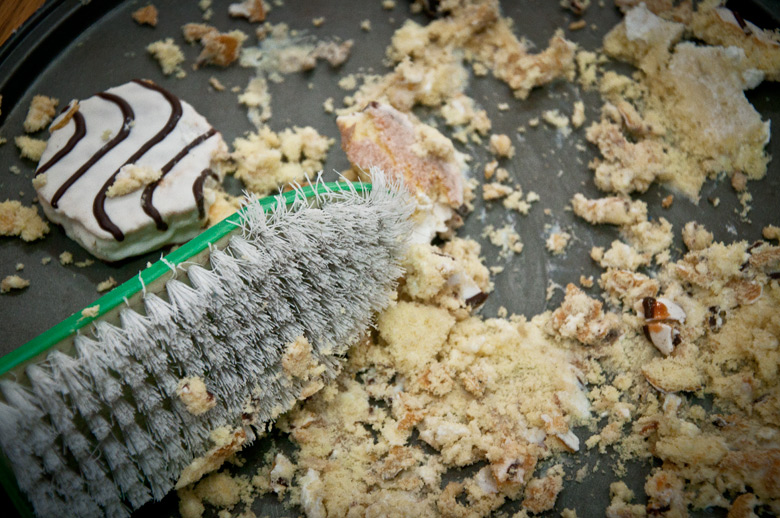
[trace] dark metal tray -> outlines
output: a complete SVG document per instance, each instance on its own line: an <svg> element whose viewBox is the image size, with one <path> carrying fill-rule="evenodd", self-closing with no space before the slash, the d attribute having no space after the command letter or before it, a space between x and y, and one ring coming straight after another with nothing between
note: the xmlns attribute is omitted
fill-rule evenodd
<svg viewBox="0 0 780 518"><path fill-rule="evenodd" d="M161 16L157 29L136 25L129 14L147 1L92 0L51 0L0 48L0 93L3 97L0 134L10 142L0 147L0 200L20 199L28 206L35 195L31 183L34 164L20 159L12 138L22 133L22 123L33 94L42 94L60 98L61 105L135 78L150 78L189 102L230 141L253 128L230 87L245 87L255 70L242 68L188 70L184 80L165 77L144 49L148 43L171 36L183 47L189 66L199 51L183 43L180 26L202 20L196 1L155 0ZM545 296L549 280L564 286L584 275L598 277L599 269L588 259L591 246L605 246L618 237L616 229L590 226L563 209L576 191L594 197L599 195L587 166L596 150L584 141L584 128L575 131L569 139L555 141L555 131L542 127L525 132L522 142L515 141L517 155L507 166L515 182L542 195L528 216L514 219L526 249L510 260L501 259L491 244L482 245L487 264L506 267L495 279L496 287L481 312L493 317L500 306L527 317L557 306L562 297L559 290L549 302ZM327 180L349 165L340 149L334 116L325 113L321 103L332 96L338 105L346 92L336 84L342 75L358 71L384 73L383 54L393 32L409 17L425 23L425 14L410 15L407 2L399 0L394 10L383 10L379 2L287 0L283 6L274 6L267 20L284 23L321 39L333 36L356 41L351 57L338 72L323 64L309 72L285 76L283 84L270 84L274 117L268 122L273 130L308 125L337 140L324 167ZM111 265L98 261L86 268L60 265L57 258L62 251L71 251L77 261L90 257L55 225L44 240L27 244L16 238L0 238L0 277L14 273L16 263L24 263L23 276L32 280L28 289L0 297L0 354L7 353L98 298L95 285L111 276L121 283L161 255L159 251ZM759 240L763 225L777 223L780 204L780 162L772 161L766 179L748 184L754 198L749 223L739 218L740 205L727 180L707 181L698 206L677 194L672 210L661 209L659 200L670 192L657 185L638 197L648 202L651 217L663 216L675 224L677 255L684 249L678 232L689 219L704 223L718 241ZM527 101L514 100L508 87L491 77L471 78L469 92L490 114L494 132L516 136L516 129L549 108L570 112L573 101L584 99L589 121L597 118L601 104L598 95L562 80L532 92ZM563 459L570 475L585 464L602 466L582 483L568 481L551 516L568 507L577 509L580 516L602 515L607 504L609 483L615 480L610 459L583 453ZM578 18L551 0L502 1L504 13L515 21L516 32L543 48L555 30ZM584 17L589 26L577 32L566 31L566 36L588 50L599 49L602 37L621 17L609 1L604 8L593 2ZM510 222L502 208L486 207L479 199L460 234L479 239L484 225ZM747 96L766 120L780 117L780 84L764 83ZM780 6L763 1L739 2L742 14L763 26L778 26ZM576 236L565 255L552 257L544 248L547 224L557 224ZM214 0L212 24L221 29L240 28L250 35L247 45L254 44L254 24L227 17L227 1ZM169 516L176 513L176 497L170 495L162 503L145 506L137 516ZM255 510L258 515L288 516L297 514L270 500L258 500ZM482 166L490 159L482 147L463 149L474 157L472 175L481 179ZM640 495L647 468L629 465L628 485ZM272 442L284 441L274 434L246 451L246 457L259 459ZM780 156L780 131L775 123L768 153ZM213 74L229 89L215 93L207 84ZM371 19L372 31L361 31L360 21ZM324 26L315 29L312 18L325 17ZM716 209L707 199L719 196L721 203ZM23 173L14 176L8 168L18 166ZM510 108L501 112L496 106L506 101ZM41 265L43 257L53 257L49 265ZM511 504L505 508L510 514L519 508ZM584 142L586 152L575 149Z"/></svg>

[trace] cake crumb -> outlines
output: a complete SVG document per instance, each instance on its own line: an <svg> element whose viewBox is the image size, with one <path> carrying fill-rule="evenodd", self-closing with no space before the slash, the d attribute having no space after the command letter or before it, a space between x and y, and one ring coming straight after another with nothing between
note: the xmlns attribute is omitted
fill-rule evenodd
<svg viewBox="0 0 780 518"><path fill-rule="evenodd" d="M188 412L193 415L199 415L203 414L216 406L216 399L214 395L208 391L203 379L199 377L186 377L179 380L176 391L177 395L185 406Z"/></svg>
<svg viewBox="0 0 780 518"><path fill-rule="evenodd" d="M520 237L511 224L508 224L498 229L491 225L484 227L482 234L483 237L487 237L493 245L501 248L500 255L505 258L513 254L520 254L524 248L524 244L520 241Z"/></svg>
<svg viewBox="0 0 780 518"><path fill-rule="evenodd" d="M390 10L394 9L396 5L396 1L394 0L382 0L381 4L383 9L386 10Z"/></svg>
<svg viewBox="0 0 780 518"><path fill-rule="evenodd" d="M763 237L768 240L780 240L780 227L773 225L768 225L763 228L762 233Z"/></svg>
<svg viewBox="0 0 780 518"><path fill-rule="evenodd" d="M86 260L80 261L75 262L74 265L79 268L85 268L94 264L94 260L87 258Z"/></svg>
<svg viewBox="0 0 780 518"><path fill-rule="evenodd" d="M50 263L52 260L53 259L49 256L47 256L41 259L41 263L42 265L46 265Z"/></svg>
<svg viewBox="0 0 780 518"><path fill-rule="evenodd" d="M263 0L244 0L240 2L230 4L228 8L228 12L231 17L242 17L253 23L264 21L266 16L265 8Z"/></svg>
<svg viewBox="0 0 780 518"><path fill-rule="evenodd" d="M323 103L323 110L327 113L331 114L335 112L334 100L332 97L328 97Z"/></svg>
<svg viewBox="0 0 780 518"><path fill-rule="evenodd" d="M514 190L513 188L497 182L483 184L483 199L487 201L492 200L503 198L511 194Z"/></svg>
<svg viewBox="0 0 780 518"><path fill-rule="evenodd" d="M647 205L639 199L633 201L628 198L618 197L610 197L595 199L587 199L580 193L576 193L571 202L574 213L592 224L630 225L647 220Z"/></svg>
<svg viewBox="0 0 780 518"><path fill-rule="evenodd" d="M115 287L117 283L113 277L109 277L109 278L101 282L97 286L97 292L103 292L108 291Z"/></svg>
<svg viewBox="0 0 780 518"><path fill-rule="evenodd" d="M565 115L561 113L558 109L553 109L551 110L545 110L542 114L542 119L549 125L565 132L569 125L569 118Z"/></svg>
<svg viewBox="0 0 780 518"><path fill-rule="evenodd" d="M30 285L30 281L22 278L17 275L10 275L3 278L0 282L0 293L8 293L13 290L21 290L26 288Z"/></svg>
<svg viewBox="0 0 780 518"><path fill-rule="evenodd" d="M24 269L25 265L22 263L17 263L15 267L16 271L20 271Z"/></svg>
<svg viewBox="0 0 780 518"><path fill-rule="evenodd" d="M673 203L674 199L674 195L670 194L669 195L663 198L661 204L661 206L665 209L667 209L671 207Z"/></svg>
<svg viewBox="0 0 780 518"><path fill-rule="evenodd" d="M148 25L152 27L156 27L158 20L158 10L153 4L149 4L138 9L131 14L132 18L140 25Z"/></svg>
<svg viewBox="0 0 780 518"><path fill-rule="evenodd" d="M0 236L18 236L23 240L28 242L43 238L49 231L48 223L39 216L38 211L36 207L25 207L19 201L13 200L7 200L4 202L0 203Z"/></svg>
<svg viewBox="0 0 780 518"><path fill-rule="evenodd" d="M22 158L26 158L37 163L40 159L47 146L47 142L43 140L33 138L23 135L15 137L14 140Z"/></svg>
<svg viewBox="0 0 780 518"><path fill-rule="evenodd" d="M705 249L711 245L714 237L712 233L706 230L704 226L694 221L690 221L683 226L682 235L683 241L688 249L692 251L697 251Z"/></svg>
<svg viewBox="0 0 780 518"><path fill-rule="evenodd" d="M159 180L163 174L161 170L146 166L139 166L135 164L127 164L122 166L113 182L105 193L108 198L120 197L136 191Z"/></svg>
<svg viewBox="0 0 780 518"><path fill-rule="evenodd" d="M242 46L248 36L240 30L235 30L225 33L221 33L214 27L204 24L187 23L182 28L185 40L190 43L198 42L203 47L195 63L195 69L205 65L216 65L222 67L227 67L237 60L240 54ZM262 4L262 0L248 0L253 1ZM242 4L230 4L233 6Z"/></svg>
<svg viewBox="0 0 780 518"><path fill-rule="evenodd" d="M584 103L581 101L576 101L573 106L573 113L571 119L571 123L574 128L578 128L582 126L586 120Z"/></svg>
<svg viewBox="0 0 780 518"><path fill-rule="evenodd" d="M59 261L61 265L68 265L73 263L73 257L72 253L68 251L63 251L59 256Z"/></svg>
<svg viewBox="0 0 780 518"><path fill-rule="evenodd" d="M372 25L370 20L369 19L365 19L360 22L360 27L362 31L366 32L370 32L372 29Z"/></svg>
<svg viewBox="0 0 780 518"><path fill-rule="evenodd" d="M169 75L176 74L176 77L183 78L185 74L181 66L185 59L180 47L174 43L173 38L168 38L150 43L146 48L147 52L153 56L158 61L164 75Z"/></svg>
<svg viewBox="0 0 780 518"><path fill-rule="evenodd" d="M593 287L594 283L594 280L592 275L586 278L584 275L580 275L579 281L581 286L585 288L589 288Z"/></svg>
<svg viewBox="0 0 780 518"><path fill-rule="evenodd" d="M59 103L58 99L49 97L42 95L35 95L32 100L27 113L23 125L24 131L28 133L34 133L46 127L52 120L56 113L56 109Z"/></svg>
<svg viewBox="0 0 780 518"><path fill-rule="evenodd" d="M512 158L515 153L515 148L512 144L511 140L506 134L492 134L489 143L490 152L498 157L505 158Z"/></svg>
<svg viewBox="0 0 780 518"><path fill-rule="evenodd" d="M100 306L99 305L95 305L86 308L81 311L82 318L94 318L98 316L100 310Z"/></svg>
<svg viewBox="0 0 780 518"><path fill-rule="evenodd" d="M571 238L571 234L564 232L550 234L546 241L546 248L554 255L560 255L564 253L566 248L568 245Z"/></svg>
<svg viewBox="0 0 780 518"><path fill-rule="evenodd" d="M223 83L213 76L211 76L208 81L210 86L216 91L221 92L225 90L226 88Z"/></svg>
<svg viewBox="0 0 780 518"><path fill-rule="evenodd" d="M574 31L580 30L586 27L586 22L584 19L580 19L580 20L569 23L568 28L569 30Z"/></svg>
<svg viewBox="0 0 780 518"><path fill-rule="evenodd" d="M534 513L540 513L553 508L558 495L563 487L563 466L559 464L547 470L545 476L541 478L535 478L528 482L525 489L524 498L522 504L524 508Z"/></svg>

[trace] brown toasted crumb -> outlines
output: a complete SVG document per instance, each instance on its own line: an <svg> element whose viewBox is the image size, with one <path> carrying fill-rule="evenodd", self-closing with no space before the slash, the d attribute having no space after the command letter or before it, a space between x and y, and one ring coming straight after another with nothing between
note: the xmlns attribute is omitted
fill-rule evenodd
<svg viewBox="0 0 780 518"><path fill-rule="evenodd" d="M97 286L97 292L104 292L110 290L118 284L113 277L109 277L109 278L101 282Z"/></svg>
<svg viewBox="0 0 780 518"><path fill-rule="evenodd" d="M14 140L16 145L20 152L21 157L29 159L37 163L46 148L47 142L40 139L36 139L23 135L21 136L17 136Z"/></svg>
<svg viewBox="0 0 780 518"><path fill-rule="evenodd" d="M243 0L242 2L230 4L228 10L231 17L242 17L247 19L251 22L264 22L266 15L265 8L262 0Z"/></svg>
<svg viewBox="0 0 780 518"><path fill-rule="evenodd" d="M63 128L72 118L79 109L79 102L76 100L72 100L69 104L67 111L58 118L57 122L50 127L50 132Z"/></svg>
<svg viewBox="0 0 780 518"><path fill-rule="evenodd" d="M584 19L580 19L580 20L572 22L568 25L568 29L572 31L576 31L582 29L586 27L586 22Z"/></svg>
<svg viewBox="0 0 780 518"><path fill-rule="evenodd" d="M41 218L36 207L25 207L19 201L11 200L7 200L4 202L0 203L0 236L20 236L23 241L33 241L42 238L45 234L49 232L49 227L46 221Z"/></svg>
<svg viewBox="0 0 780 518"><path fill-rule="evenodd" d="M674 195L670 194L664 198L663 199L661 203L661 206L666 209L670 208L672 206L674 199Z"/></svg>
<svg viewBox="0 0 780 518"><path fill-rule="evenodd" d="M220 33L215 30L203 35L199 40L203 48L196 62L196 68L204 65L211 64L223 67L227 67L238 59L243 42L247 39L246 34L238 30L235 30L228 33Z"/></svg>
<svg viewBox="0 0 780 518"><path fill-rule="evenodd" d="M138 9L132 13L132 17L138 24L143 25L148 25L152 27L156 27L158 20L158 9L152 4L148 5Z"/></svg>
<svg viewBox="0 0 780 518"><path fill-rule="evenodd" d="M32 100L23 125L25 132L32 133L40 130L48 125L56 114L56 110L59 100L41 95L35 95Z"/></svg>
<svg viewBox="0 0 780 518"><path fill-rule="evenodd" d="M498 162L494 160L485 165L484 170L484 176L485 180L490 180L495 173L498 166Z"/></svg>
<svg viewBox="0 0 780 518"><path fill-rule="evenodd" d="M9 292L13 290L22 290L30 285L30 281L22 278L17 275L10 275L3 278L0 282L0 293L4 294Z"/></svg>
<svg viewBox="0 0 780 518"><path fill-rule="evenodd" d="M581 275L579 281L581 285L582 286L586 288L592 288L594 284L594 280L592 275L586 278L584 275Z"/></svg>
<svg viewBox="0 0 780 518"><path fill-rule="evenodd" d="M180 379L176 391L177 395L185 405L188 412L194 415L201 415L216 406L216 399L214 395L208 391L203 379L198 377L188 377Z"/></svg>
<svg viewBox="0 0 780 518"><path fill-rule="evenodd" d="M215 90L220 92L225 90L225 86L215 77L211 76L208 81L210 86Z"/></svg>
<svg viewBox="0 0 780 518"><path fill-rule="evenodd" d="M510 138L504 134L493 134L490 138L490 152L499 157L506 158L510 158L514 156L515 150Z"/></svg>
<svg viewBox="0 0 780 518"><path fill-rule="evenodd" d="M780 240L780 227L773 225L768 225L762 229L762 233L763 237L768 240Z"/></svg>

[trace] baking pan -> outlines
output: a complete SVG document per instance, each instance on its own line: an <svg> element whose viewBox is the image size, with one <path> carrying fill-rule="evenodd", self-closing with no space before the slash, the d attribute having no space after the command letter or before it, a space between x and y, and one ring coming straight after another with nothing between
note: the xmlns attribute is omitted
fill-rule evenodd
<svg viewBox="0 0 780 518"><path fill-rule="evenodd" d="M253 128L231 87L245 87L255 70L233 66L227 69L202 68L188 71L185 80L163 76L157 63L144 50L148 43L171 36L180 44L190 65L200 50L183 43L180 28L184 23L201 21L202 12L195 1L155 0L160 16L156 29L135 24L129 14L148 2L105 0L83 3L78 0L55 0L48 2L0 48L0 93L3 97L0 133L9 142L0 147L0 200L18 199L28 206L35 196L31 181L34 164L19 157L12 138L22 133L22 123L33 94L57 97L62 105L135 78L149 78L193 105L230 141ZM515 183L542 196L528 216L510 215L477 199L459 234L482 241L486 265L506 268L495 279L495 288L480 313L494 317L500 307L529 317L559 304L563 293L557 289L549 300L546 295L549 282L562 286L601 271L588 257L592 246L607 246L618 237L616 228L588 225L564 208L575 193L599 197L587 164L597 153L585 140L583 127L564 140L544 126L518 135L517 128L555 107L568 114L574 101L585 100L587 120L597 119L601 105L598 93L582 91L577 85L562 80L533 91L527 100L517 101L507 86L491 77L471 77L468 93L486 109L493 123L493 132L512 135L518 153L506 166ZM289 0L271 10L267 21L287 23L304 34L324 40L332 37L355 40L351 58L337 71L322 63L310 72L287 75L281 84L270 83L273 112L269 125L274 130L309 125L336 140L324 168L326 180L350 166L339 145L334 115L325 113L322 103L332 96L338 106L346 93L337 83L345 74L361 72L385 73L384 52L394 31L409 17L425 24L426 14L409 14L409 3L399 0L394 10L383 10L380 2ZM23 276L32 280L28 289L0 297L0 354L7 353L98 298L96 285L112 275L120 284L161 255L159 251L115 264L97 262L87 268L60 265L57 258L62 251L71 251L78 262L90 256L54 225L46 239L27 244L16 238L0 238L0 278L14 273L16 263L24 263ZM684 250L678 231L690 220L700 221L721 241L760 240L762 227L777 222L780 209L780 162L774 160L765 179L748 184L754 199L748 221L740 217L741 206L727 179L706 182L698 205L677 194L672 211L661 209L659 201L670 192L656 184L638 198L647 201L651 218L666 217L675 227L674 259ZM613 459L586 452L562 457L569 479L582 465L600 466L581 483L567 480L554 510L546 514L557 517L563 508L576 508L580 516L601 516L608 502L608 484L614 480ZM515 32L542 48L556 30L579 18L550 0L509 0L502 3L504 14L515 20ZM609 1L601 8L595 0L584 16L588 26L580 32L565 31L568 38L590 51L599 48L603 35L622 18ZM501 226L513 221L526 247L522 253L506 259L480 237L485 224ZM746 95L766 120L780 116L780 84L766 82ZM767 0L738 3L744 17L768 28L778 26L780 6ZM214 0L211 24L221 29L238 28L251 35L246 45L255 45L254 24L227 17L227 2ZM543 246L550 228L557 225L575 236L564 256L551 256ZM286 448L283 437L273 433L245 451L247 473L272 444ZM176 516L176 495L170 495L160 503L144 506L136 516ZM299 514L270 498L256 500L256 515L286 516ZM629 463L625 482L640 495L649 466ZM473 157L471 174L480 179L483 165L491 159L481 146L460 147ZM780 131L774 123L768 153L780 157ZM228 88L217 93L207 85L212 74ZM517 501L501 509L511 514L520 508ZM229 177L228 188L237 194L241 187ZM371 20L371 32L360 30L362 20ZM313 27L313 18L325 17L322 27ZM500 111L496 105L509 102L510 110ZM44 257L54 258L48 266L40 263ZM707 200L719 198L718 208ZM10 172L15 165L22 173Z"/></svg>

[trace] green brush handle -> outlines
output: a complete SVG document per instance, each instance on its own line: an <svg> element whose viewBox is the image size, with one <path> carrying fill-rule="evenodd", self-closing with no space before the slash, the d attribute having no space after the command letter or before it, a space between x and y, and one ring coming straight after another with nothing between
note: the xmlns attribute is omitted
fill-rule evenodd
<svg viewBox="0 0 780 518"><path fill-rule="evenodd" d="M66 319L0 359L0 377L15 369L21 368L28 362L42 355L93 321L102 317L125 302L170 271L172 266L176 266L189 260L240 227L245 207L200 234L94 302L90 307L99 306L96 316L86 317L80 312L76 312ZM373 185L365 183L328 182L310 185L273 196L264 197L255 202L266 212L274 208L281 199L286 206L298 199L306 199L329 192L338 192L352 190L362 194L370 191ZM0 451L0 482L8 494L17 510L26 518L35 518L31 508L19 489L7 458Z"/></svg>

